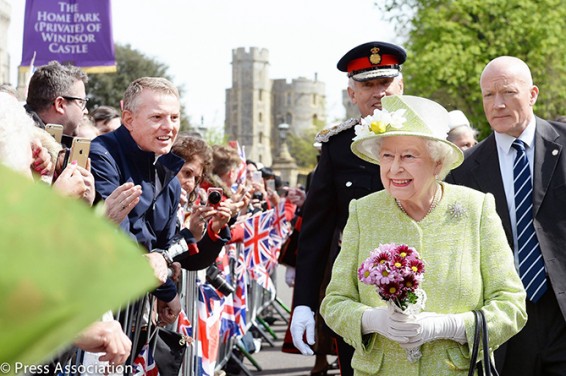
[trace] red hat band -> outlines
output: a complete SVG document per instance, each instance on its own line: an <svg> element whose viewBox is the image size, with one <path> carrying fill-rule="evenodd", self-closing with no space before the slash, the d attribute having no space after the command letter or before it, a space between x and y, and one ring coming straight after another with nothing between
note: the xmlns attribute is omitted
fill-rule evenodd
<svg viewBox="0 0 566 376"><path fill-rule="evenodd" d="M365 57L354 59L348 63L347 70L349 74L356 71L365 70L369 68L374 68L378 69L380 67L388 67L392 65L398 65L399 61L395 55L383 54L379 63L377 64L372 64L369 57Z"/></svg>

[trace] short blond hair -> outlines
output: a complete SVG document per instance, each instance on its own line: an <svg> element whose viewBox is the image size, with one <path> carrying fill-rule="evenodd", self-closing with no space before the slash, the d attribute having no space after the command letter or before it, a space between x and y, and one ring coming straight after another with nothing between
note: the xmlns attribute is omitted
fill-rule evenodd
<svg viewBox="0 0 566 376"><path fill-rule="evenodd" d="M123 101L123 110L134 111L137 109L138 103L138 99L143 90L150 90L155 92L174 96L179 99L180 98L179 91L173 83L167 79L162 77L142 77L132 82L125 91Z"/></svg>

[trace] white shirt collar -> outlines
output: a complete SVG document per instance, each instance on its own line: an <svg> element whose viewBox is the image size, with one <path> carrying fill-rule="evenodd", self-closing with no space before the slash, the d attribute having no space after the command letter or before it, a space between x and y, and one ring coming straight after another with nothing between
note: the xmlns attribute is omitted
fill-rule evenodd
<svg viewBox="0 0 566 376"><path fill-rule="evenodd" d="M534 147L534 142L536 126L536 119L534 115L533 115L528 125L519 137L518 139L522 140L526 144L528 149ZM512 150L512 144L516 138L507 134L503 133L494 132L495 137L497 146L504 154L509 154Z"/></svg>

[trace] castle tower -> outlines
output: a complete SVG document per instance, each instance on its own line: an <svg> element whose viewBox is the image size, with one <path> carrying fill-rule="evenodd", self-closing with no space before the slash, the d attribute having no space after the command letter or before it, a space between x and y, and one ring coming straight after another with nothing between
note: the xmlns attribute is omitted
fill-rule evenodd
<svg viewBox="0 0 566 376"><path fill-rule="evenodd" d="M226 117L225 132L229 139L237 140L245 149L247 158L270 167L272 163L272 156L271 152L272 142L272 125L271 108L272 104L271 83L269 76L269 53L267 49L261 49L253 47L247 50L242 47L232 50L232 87L226 90Z"/></svg>
<svg viewBox="0 0 566 376"><path fill-rule="evenodd" d="M313 81L303 77L293 79L290 84L284 79L277 79L273 81L273 120L274 128L271 132L277 132L277 126L282 123L290 124L289 131L297 135L301 135L306 131L313 128L316 125L320 125L326 123L326 105L325 84L317 79L316 73Z"/></svg>

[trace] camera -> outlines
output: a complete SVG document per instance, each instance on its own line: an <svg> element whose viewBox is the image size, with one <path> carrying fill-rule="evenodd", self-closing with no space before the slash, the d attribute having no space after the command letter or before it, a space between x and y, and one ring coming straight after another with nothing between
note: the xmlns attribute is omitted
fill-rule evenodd
<svg viewBox="0 0 566 376"><path fill-rule="evenodd" d="M223 276L221 272L217 267L218 266L214 265L209 266L206 272L206 281L212 285L216 289L222 293L223 295L227 296L231 294L235 291L234 287L227 282Z"/></svg>
<svg viewBox="0 0 566 376"><path fill-rule="evenodd" d="M252 199L257 199L255 200L263 201L263 193L261 192L254 192L252 196Z"/></svg>
<svg viewBox="0 0 566 376"><path fill-rule="evenodd" d="M222 198L222 189L218 188L214 188L210 187L212 188L208 188L207 193L208 197L207 199L208 205L215 207L217 207L220 202L221 202Z"/></svg>

